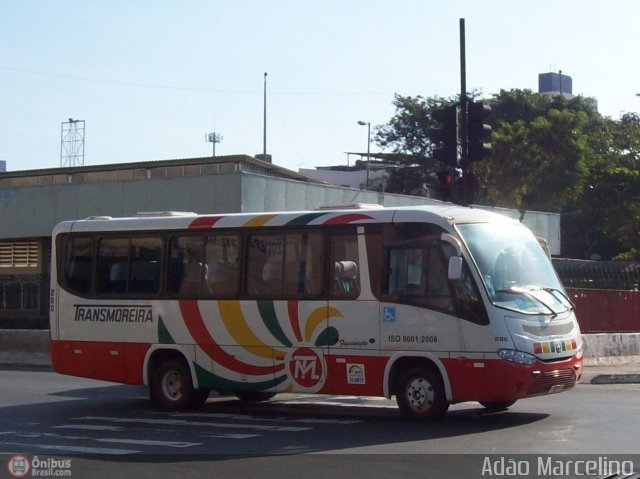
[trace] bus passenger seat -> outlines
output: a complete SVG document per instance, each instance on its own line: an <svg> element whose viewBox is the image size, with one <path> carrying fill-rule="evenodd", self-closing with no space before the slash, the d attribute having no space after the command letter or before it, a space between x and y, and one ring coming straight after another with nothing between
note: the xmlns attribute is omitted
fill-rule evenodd
<svg viewBox="0 0 640 479"><path fill-rule="evenodd" d="M336 261L334 267L335 293L342 296L351 296L359 294L358 275L358 271L357 264L353 261Z"/></svg>
<svg viewBox="0 0 640 479"><path fill-rule="evenodd" d="M269 294L280 294L282 289L282 262L266 262L263 267L262 274L262 283L261 292Z"/></svg>
<svg viewBox="0 0 640 479"><path fill-rule="evenodd" d="M206 279L212 294L219 297L226 296L234 294L236 290L237 274L237 268L235 263L228 263L216 261L208 264L208 274Z"/></svg>
<svg viewBox="0 0 640 479"><path fill-rule="evenodd" d="M117 262L112 265L110 269L109 288L109 293L122 293L126 292L126 287L128 271L128 267L127 263L123 262Z"/></svg>

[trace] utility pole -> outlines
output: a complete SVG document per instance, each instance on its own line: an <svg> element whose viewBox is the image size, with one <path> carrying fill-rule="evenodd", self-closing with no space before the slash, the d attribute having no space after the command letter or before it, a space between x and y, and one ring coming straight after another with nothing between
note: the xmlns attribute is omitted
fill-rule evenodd
<svg viewBox="0 0 640 479"><path fill-rule="evenodd" d="M264 82L263 105L263 157L264 161L267 161L267 102L266 96L267 80L267 71L264 74Z"/></svg>
<svg viewBox="0 0 640 479"><path fill-rule="evenodd" d="M461 107L460 116L461 119L459 127L460 131L460 144L461 148L460 155L461 160L460 165L464 175L466 172L468 165L468 151L467 147L468 129L467 125L468 99L466 85L466 57L465 34L465 19L461 17L459 21L460 29L460 64L461 86L460 103Z"/></svg>

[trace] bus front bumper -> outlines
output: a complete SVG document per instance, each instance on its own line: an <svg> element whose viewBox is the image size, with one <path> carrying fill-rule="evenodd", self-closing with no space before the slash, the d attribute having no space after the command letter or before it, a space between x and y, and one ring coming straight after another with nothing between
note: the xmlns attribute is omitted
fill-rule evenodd
<svg viewBox="0 0 640 479"><path fill-rule="evenodd" d="M575 355L570 357L554 361L544 362L538 360L530 365L519 364L500 359L485 362L485 401L504 401L563 392L573 388L580 379L583 372L583 360L582 356Z"/></svg>

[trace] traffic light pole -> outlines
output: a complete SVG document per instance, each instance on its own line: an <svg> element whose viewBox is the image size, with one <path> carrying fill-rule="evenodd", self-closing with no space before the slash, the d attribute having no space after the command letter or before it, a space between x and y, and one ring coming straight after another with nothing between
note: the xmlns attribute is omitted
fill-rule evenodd
<svg viewBox="0 0 640 479"><path fill-rule="evenodd" d="M460 68L461 92L460 96L461 114L462 121L460 123L461 166L464 175L466 172L468 165L468 158L467 143L468 133L467 122L468 100L466 86L466 59L465 36L465 19L460 17Z"/></svg>
<svg viewBox="0 0 640 479"><path fill-rule="evenodd" d="M465 33L465 19L461 17L459 21L460 39L460 66L461 86L460 103L461 107L460 136L460 145L461 149L460 154L460 166L462 170L462 197L467 199L466 184L466 178L468 163L468 147L467 149L468 127L467 121L468 115L468 101L466 85L466 56Z"/></svg>
<svg viewBox="0 0 640 479"><path fill-rule="evenodd" d="M478 196L480 188L477 178L471 170L474 162L480 161L491 153L491 145L488 141L491 133L491 126L484 123L485 119L491 112L490 106L481 101L472 102L467 94L466 79L465 19L460 17L460 71L461 89L459 102L432 111L432 117L440 126L433 131L432 140L437 146L433 152L433 157L446 168L438 172L438 182L440 186L443 199L466 205L473 203Z"/></svg>

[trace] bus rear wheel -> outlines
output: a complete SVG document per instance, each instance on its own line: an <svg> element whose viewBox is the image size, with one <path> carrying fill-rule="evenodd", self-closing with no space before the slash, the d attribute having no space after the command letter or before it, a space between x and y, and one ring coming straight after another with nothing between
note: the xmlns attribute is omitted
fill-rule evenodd
<svg viewBox="0 0 640 479"><path fill-rule="evenodd" d="M405 372L399 379L396 390L396 398L399 408L404 415L409 418L420 421L433 421L442 418L447 412L449 405L446 397L442 380L439 374L425 367L415 367Z"/></svg>
<svg viewBox="0 0 640 479"><path fill-rule="evenodd" d="M208 390L194 388L189 369L187 365L182 361L175 359L168 359L161 362L159 365L152 373L150 384L150 398L152 403L163 409L176 411L188 409L203 404L207 399L209 394Z"/></svg>

